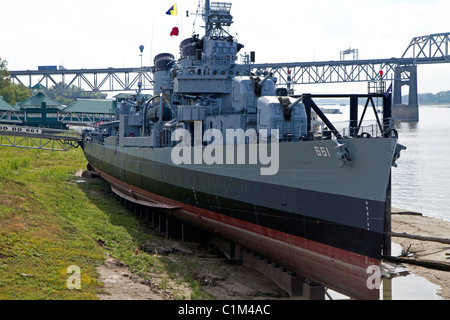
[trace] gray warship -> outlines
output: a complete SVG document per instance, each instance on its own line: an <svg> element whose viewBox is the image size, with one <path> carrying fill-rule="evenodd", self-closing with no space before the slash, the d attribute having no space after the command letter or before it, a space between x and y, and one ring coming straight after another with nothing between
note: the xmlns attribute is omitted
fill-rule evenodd
<svg viewBox="0 0 450 320"><path fill-rule="evenodd" d="M390 174L401 149L391 116L391 95L379 93L343 96L350 98L350 115L348 124L340 129L331 122L316 104L315 99L328 96L305 94L293 96L288 88L279 87L272 74L252 74L253 55L248 55L245 63L238 63L238 54L244 46L226 31L233 22L230 3L212 2L204 2L202 17L205 23L205 36L194 35L180 43L180 59L167 52L154 57L154 96L146 102L138 92L136 97L119 105L116 112L116 120L99 124L95 130L83 132L82 146L90 168L107 180L116 194L138 203L169 210L172 216L186 223L211 232L251 250L292 271L322 285L357 299L379 299L379 289L369 285L371 266L380 267L380 262L387 249L386 234L390 233ZM377 111L375 125L364 127L363 117L374 98L382 100L383 109L379 119ZM362 98L366 100L364 113L360 115L357 108Z"/></svg>

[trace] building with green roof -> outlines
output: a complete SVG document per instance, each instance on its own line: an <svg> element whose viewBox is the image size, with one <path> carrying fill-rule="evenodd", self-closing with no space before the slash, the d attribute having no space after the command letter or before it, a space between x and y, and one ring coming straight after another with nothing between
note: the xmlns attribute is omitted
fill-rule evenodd
<svg viewBox="0 0 450 320"><path fill-rule="evenodd" d="M11 105L0 96L0 123L15 123L17 124L22 123L22 119L20 117L17 112L18 111L15 107Z"/></svg>
<svg viewBox="0 0 450 320"><path fill-rule="evenodd" d="M42 103L45 103L47 109L48 108L56 109L60 110L63 106L61 104L53 100L41 92L39 92L22 102L18 104L20 108L21 109L40 108L42 107Z"/></svg>
<svg viewBox="0 0 450 320"><path fill-rule="evenodd" d="M45 91L48 89L45 86L40 83L36 84L35 86L31 87L32 90L39 91Z"/></svg>
<svg viewBox="0 0 450 320"><path fill-rule="evenodd" d="M111 100L80 99L78 100L62 110L60 119L62 122L74 124L81 123L85 123L103 121L109 121L114 119L114 115L117 107L117 101Z"/></svg>
<svg viewBox="0 0 450 320"><path fill-rule="evenodd" d="M136 94L126 93L120 93L114 96L114 97L117 102L122 102L126 101L126 100L134 97L135 95ZM150 94L141 94L145 101L146 101L152 98L152 95Z"/></svg>
<svg viewBox="0 0 450 320"><path fill-rule="evenodd" d="M39 92L24 101L12 106L0 96L0 123L18 124L30 127L41 127L57 129L68 129L68 125L84 125L101 121L111 121L115 120L115 112L117 108L118 99L109 100L79 99L67 107L62 105L41 92Z"/></svg>
<svg viewBox="0 0 450 320"><path fill-rule="evenodd" d="M17 104L19 110L23 115L23 125L31 127L42 127L58 129L66 129L67 125L60 122L59 119L59 114L62 109L62 105L47 96L43 92L39 92L22 102Z"/></svg>
<svg viewBox="0 0 450 320"><path fill-rule="evenodd" d="M17 109L12 106L6 101L4 100L2 96L0 96L0 111L17 111Z"/></svg>

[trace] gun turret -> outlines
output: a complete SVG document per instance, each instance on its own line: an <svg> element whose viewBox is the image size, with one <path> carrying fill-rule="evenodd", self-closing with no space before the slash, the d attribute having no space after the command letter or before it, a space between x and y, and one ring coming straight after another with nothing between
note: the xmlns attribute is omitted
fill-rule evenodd
<svg viewBox="0 0 450 320"><path fill-rule="evenodd" d="M256 96L260 97L262 91L263 85L274 75L271 73L261 80L260 79L259 77L251 77L253 84L254 91Z"/></svg>

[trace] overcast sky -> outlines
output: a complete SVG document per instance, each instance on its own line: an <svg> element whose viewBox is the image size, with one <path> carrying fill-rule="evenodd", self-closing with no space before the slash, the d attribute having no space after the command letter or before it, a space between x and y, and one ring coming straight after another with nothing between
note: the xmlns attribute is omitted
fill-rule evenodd
<svg viewBox="0 0 450 320"><path fill-rule="evenodd" d="M139 45L144 45L144 65L150 65L153 57L160 52L171 52L178 56L178 45L181 40L192 35L195 14L186 19L186 9L193 13L197 10L198 0L79 0L75 1L59 0L15 0L2 2L0 24L2 32L0 46L0 57L9 61L9 70L34 70L41 65L63 65L67 68L136 67L140 65ZM450 31L450 0L275 0L231 0L235 24L230 30L245 46L245 52L256 51L257 63L340 60L340 52L350 47L358 49L361 59L401 57L413 37ZM419 67L419 92L434 92L450 90L450 64ZM176 2L178 6L178 16L169 16L164 14ZM177 25L180 29L180 37L170 37L170 30ZM201 25L201 19L197 17L197 26ZM199 26L195 31L201 33Z"/></svg>

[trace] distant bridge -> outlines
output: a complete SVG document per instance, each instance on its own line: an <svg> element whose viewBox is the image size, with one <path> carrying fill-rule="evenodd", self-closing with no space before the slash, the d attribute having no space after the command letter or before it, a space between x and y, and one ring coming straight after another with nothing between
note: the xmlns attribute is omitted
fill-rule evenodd
<svg viewBox="0 0 450 320"><path fill-rule="evenodd" d="M360 60L293 63L257 64L253 66L254 70L261 72L272 72L279 80L278 85L291 85L321 83L377 82L381 80L394 82L393 95L393 103L397 108L398 114L397 118L414 121L418 121L417 66L426 64L449 63L450 59L449 51L450 33L441 33L413 38L403 54L401 58L365 60ZM402 104L402 86L409 86L409 99L407 107Z"/></svg>
<svg viewBox="0 0 450 320"><path fill-rule="evenodd" d="M426 36L413 38L411 42L404 53L401 58L362 60L313 62L295 63L278 63L256 64L253 67L258 70L269 70L276 73L284 84L290 83L295 84L330 83L353 82L361 82L376 81L380 79L380 71L383 70L383 80L410 80L410 66L425 64L446 63L450 63L449 48L450 33L443 33Z"/></svg>
<svg viewBox="0 0 450 320"><path fill-rule="evenodd" d="M401 86L409 86L409 108L403 108L406 113L413 113L404 117L415 120L416 115L418 120L417 65L427 64L450 63L449 48L450 33L441 33L413 38L401 58L365 60L350 60L315 62L276 63L254 64L250 66L254 73L272 72L278 79L278 86L292 86L304 84L326 83L374 82L382 80L394 82L393 100L394 105L400 106L402 102ZM60 92L66 92L74 83L77 87L96 92L132 91L138 90L138 84L141 80L143 90L152 90L153 82L151 67L141 68L122 68L30 71L11 71L12 80L30 88L40 84L46 87L53 86Z"/></svg>
<svg viewBox="0 0 450 320"><path fill-rule="evenodd" d="M50 87L54 87L56 93L67 93L72 85L85 89L83 92L97 92L134 91L138 89L138 84L141 80L144 90L151 90L153 87L153 80L150 66L141 68L114 68L92 69L73 69L47 70L39 70L11 71L11 78L13 81L23 85L30 89L39 85L44 86L47 91ZM71 90L70 93L75 93Z"/></svg>

